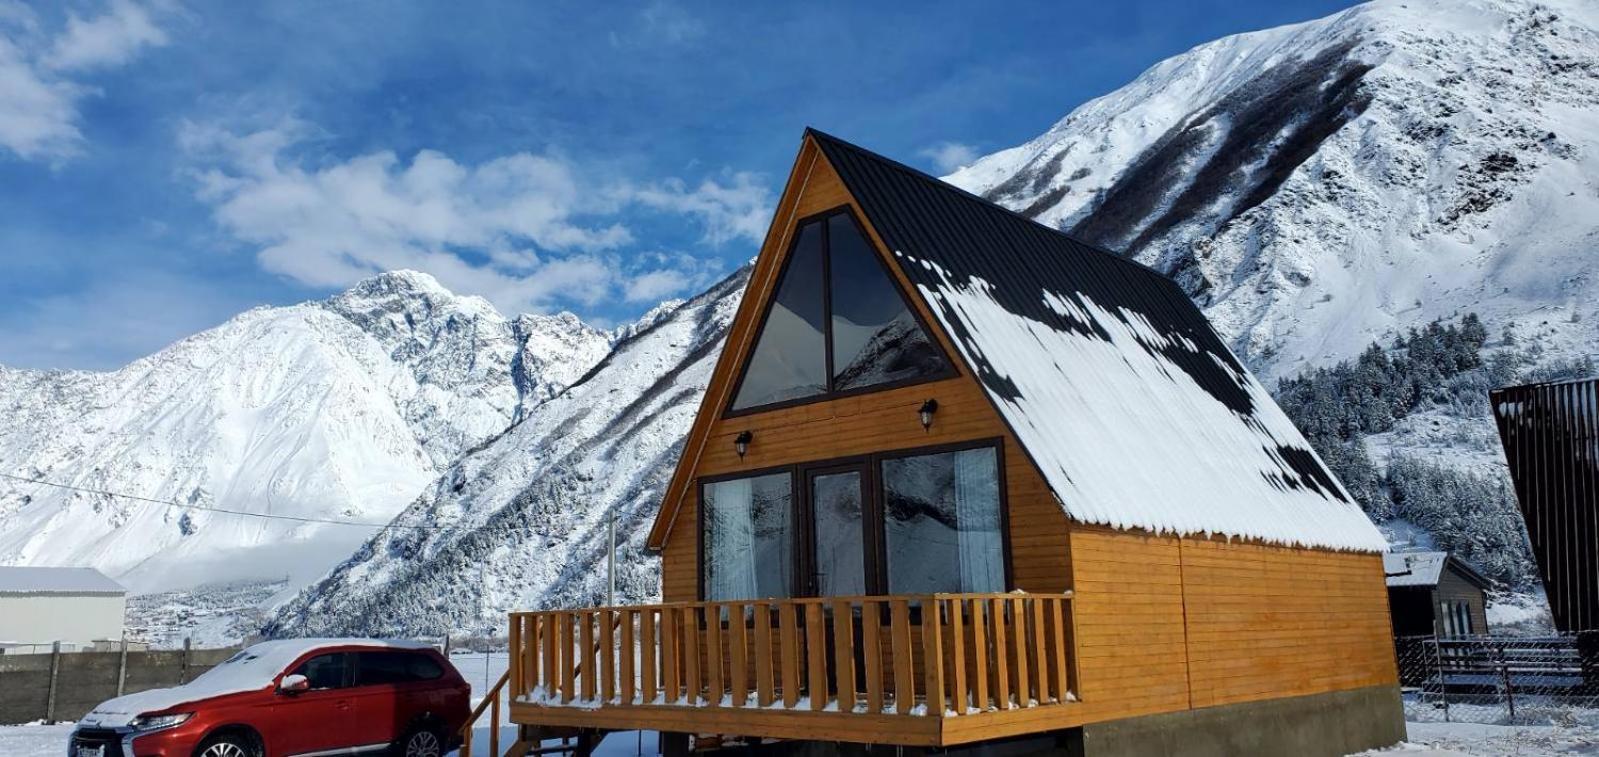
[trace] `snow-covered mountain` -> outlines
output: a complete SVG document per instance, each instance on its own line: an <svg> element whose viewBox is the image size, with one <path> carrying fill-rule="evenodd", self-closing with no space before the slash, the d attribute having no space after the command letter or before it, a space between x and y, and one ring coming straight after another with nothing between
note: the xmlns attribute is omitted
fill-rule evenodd
<svg viewBox="0 0 1599 757"><path fill-rule="evenodd" d="M377 276L325 301L250 311L113 372L43 372L0 368L0 473L153 499L295 517L386 523L459 455L494 435L592 367L608 350L613 337L567 314L506 319L482 298L453 295L424 273L396 272ZM292 587L318 577L372 534L372 529L245 517L193 510L0 478L0 561L28 565L95 565L141 592L177 589L218 581L289 578Z"/></svg>
<svg viewBox="0 0 1599 757"><path fill-rule="evenodd" d="M1127 253L1179 278L1244 358L1269 379L1346 357L1402 329L1475 310L1496 332L1508 326L1552 358L1592 352L1596 286L1591 263L1599 236L1599 5L1573 0L1544 4L1511 0L1378 0L1317 21L1225 38L1160 63L1118 91L1082 105L1037 140L981 159L947 179L1035 218ZM614 509L620 515L622 600L654 596L657 562L640 547L741 289L736 275L627 340L586 379L530 413L506 434L462 459L398 520L443 524L439 532L386 532L288 605L268 627L272 634L498 632L505 609L593 603L603 595L603 516ZM1392 434L1427 426L1471 429L1472 450L1408 441L1389 445L1475 459L1494 456L1486 418L1444 423L1420 410Z"/></svg>
<svg viewBox="0 0 1599 757"><path fill-rule="evenodd" d="M459 459L425 493L396 517L395 523L434 525L434 530L392 530L377 535L325 579L286 604L265 631L270 635L346 634L417 635L501 632L506 610L594 603L605 598L606 517L617 517L619 602L658 598L658 559L644 551L644 540L713 367L750 271L747 266L689 302L663 306L645 317L587 377L535 408L502 435Z"/></svg>
<svg viewBox="0 0 1599 757"><path fill-rule="evenodd" d="M1475 310L1495 330L1512 324L1523 334L1539 333L1552 354L1592 352L1599 286L1593 263L1599 248L1599 4L1585 0L1376 0L1320 20L1224 38L1159 63L1125 87L1079 106L1037 139L976 161L947 179L1039 220L1127 254L1177 277L1247 362L1270 378L1342 358L1399 329Z"/></svg>

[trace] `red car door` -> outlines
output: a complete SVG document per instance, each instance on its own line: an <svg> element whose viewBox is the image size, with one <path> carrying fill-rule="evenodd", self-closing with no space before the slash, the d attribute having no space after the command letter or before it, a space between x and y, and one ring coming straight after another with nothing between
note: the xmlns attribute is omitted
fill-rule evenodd
<svg viewBox="0 0 1599 757"><path fill-rule="evenodd" d="M353 671L350 652L319 652L291 668L285 675L304 675L311 685L307 691L292 693L280 691L276 694L272 708L272 722L263 734L272 755L293 755L351 748L358 745L354 691L350 685Z"/></svg>
<svg viewBox="0 0 1599 757"><path fill-rule="evenodd" d="M408 684L402 652L363 650L353 654L356 663L354 695L359 722L359 737L361 746L393 743L399 741L415 713L410 711L406 689Z"/></svg>

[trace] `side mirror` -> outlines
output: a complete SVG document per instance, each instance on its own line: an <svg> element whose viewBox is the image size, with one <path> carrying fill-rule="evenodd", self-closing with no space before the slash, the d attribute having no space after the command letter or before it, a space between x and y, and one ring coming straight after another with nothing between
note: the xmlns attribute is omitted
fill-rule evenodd
<svg viewBox="0 0 1599 757"><path fill-rule="evenodd" d="M278 689L280 693L292 695L301 693L310 690L310 683L306 676L298 674L293 674L282 677Z"/></svg>

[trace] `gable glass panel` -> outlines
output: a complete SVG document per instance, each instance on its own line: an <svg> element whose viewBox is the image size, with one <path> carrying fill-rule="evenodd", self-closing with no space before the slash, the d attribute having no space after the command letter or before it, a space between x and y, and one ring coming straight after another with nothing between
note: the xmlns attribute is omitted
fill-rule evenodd
<svg viewBox="0 0 1599 757"><path fill-rule="evenodd" d="M824 325L822 225L819 221L801 227L754 351L748 362L732 409L738 410L823 394L827 389Z"/></svg>
<svg viewBox="0 0 1599 757"><path fill-rule="evenodd" d="M792 478L788 472L706 483L703 488L702 536L704 592L706 601L789 597L792 590Z"/></svg>
<svg viewBox="0 0 1599 757"><path fill-rule="evenodd" d="M1005 590L1003 543L1000 512L1000 483L995 448L982 448L890 459L881 462L887 565L887 588L890 593L1001 592Z"/></svg>
<svg viewBox="0 0 1599 757"><path fill-rule="evenodd" d="M921 327L873 249L848 214L837 214L828 219L834 390L846 390L937 375L945 370L944 358Z"/></svg>

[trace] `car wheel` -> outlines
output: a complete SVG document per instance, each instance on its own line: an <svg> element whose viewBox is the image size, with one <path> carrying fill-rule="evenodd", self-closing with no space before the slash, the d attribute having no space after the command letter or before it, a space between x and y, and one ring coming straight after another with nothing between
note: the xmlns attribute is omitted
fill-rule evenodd
<svg viewBox="0 0 1599 757"><path fill-rule="evenodd" d="M209 738L195 751L196 757L259 757L260 753L253 741L240 734L220 734Z"/></svg>
<svg viewBox="0 0 1599 757"><path fill-rule="evenodd" d="M403 739L397 752L404 757L441 757L445 751L442 738L437 731L425 726L420 726L410 730Z"/></svg>

